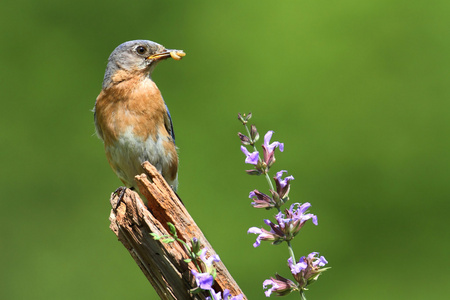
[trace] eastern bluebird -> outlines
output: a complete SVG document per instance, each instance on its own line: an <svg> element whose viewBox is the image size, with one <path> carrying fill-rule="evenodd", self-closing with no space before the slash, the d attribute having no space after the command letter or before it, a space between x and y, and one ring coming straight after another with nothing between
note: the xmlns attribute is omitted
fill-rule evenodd
<svg viewBox="0 0 450 300"><path fill-rule="evenodd" d="M134 177L144 172L141 165L144 161L148 161L155 166L172 188L176 191L178 184L178 158L174 132L171 117L168 109L158 88L151 78L151 73L158 62L170 57L178 60L185 55L183 51L177 50L169 50L157 43L146 40L136 40L126 42L118 46L110 55L106 69L102 86L102 90L96 100L94 111L96 131L99 137L103 140L106 154L109 163L116 174L125 185L130 188L136 188Z"/></svg>

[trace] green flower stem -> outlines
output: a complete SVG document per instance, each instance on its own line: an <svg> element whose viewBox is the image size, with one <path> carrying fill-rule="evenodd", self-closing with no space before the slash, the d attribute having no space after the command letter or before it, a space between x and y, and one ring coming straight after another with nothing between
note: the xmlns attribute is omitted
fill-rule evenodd
<svg viewBox="0 0 450 300"><path fill-rule="evenodd" d="M275 191L272 181L268 174L269 173L265 173L265 176L267 181L269 185L271 190L274 191Z"/></svg>
<svg viewBox="0 0 450 300"><path fill-rule="evenodd" d="M251 134L248 128L247 123L245 123L244 126L246 129L248 136L249 137L251 138ZM251 143L254 147L254 142L255 141L251 140Z"/></svg>
<svg viewBox="0 0 450 300"><path fill-rule="evenodd" d="M291 245L290 241L287 241L289 252L294 264L296 263L296 260L294 252Z"/></svg>
<svg viewBox="0 0 450 300"><path fill-rule="evenodd" d="M294 252L291 245L290 241L287 241L289 252L294 264L296 263L296 260ZM300 295L302 300L307 300L303 289L300 289Z"/></svg>
<svg viewBox="0 0 450 300"><path fill-rule="evenodd" d="M192 260L192 261L195 265L198 271L198 272L202 272L196 258L192 252L191 248L182 240L178 238L175 239L184 246L186 250L189 255L189 256Z"/></svg>
<svg viewBox="0 0 450 300"><path fill-rule="evenodd" d="M274 191L275 191L271 178L269 177L268 173L265 173L265 177L269 185L271 190ZM278 203L275 207L277 208L278 212L281 212L281 210L279 206L278 207Z"/></svg>

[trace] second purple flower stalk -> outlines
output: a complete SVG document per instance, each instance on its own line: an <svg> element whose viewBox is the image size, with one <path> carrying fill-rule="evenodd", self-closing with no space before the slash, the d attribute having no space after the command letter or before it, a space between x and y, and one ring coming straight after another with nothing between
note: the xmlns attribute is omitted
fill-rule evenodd
<svg viewBox="0 0 450 300"><path fill-rule="evenodd" d="M253 169L245 171L250 175L264 175L269 185L269 195L253 189L249 194L249 198L252 199L251 205L255 208L264 208L268 210L276 208L278 212L275 216L275 223L267 219L263 222L270 228L251 227L247 232L258 235L253 246L258 248L262 241L268 241L275 246L286 241L290 256L287 262L295 282L277 274L273 277L264 281L263 286L267 297L274 295L283 296L295 291L299 292L302 299L306 299L303 291L307 291L307 286L316 280L322 272L328 269L323 267L328 263L324 257L315 252L303 257L296 261L291 242L298 234L307 221L311 220L314 225L318 225L317 216L307 212L311 205L310 203L295 203L283 212L281 208L289 199L290 183L295 178L291 175L282 178L286 170L279 171L273 178L275 185L274 186L268 172L275 162L275 151L277 147L282 153L284 149L284 144L277 141L270 143L274 131L269 131L265 134L262 146L263 152L262 159L256 147L256 143L259 139L259 134L254 124L249 128L247 124L252 115L238 114L238 118L246 129L247 135L237 133L242 143L241 150L246 156L245 163L253 165ZM246 149L250 146L251 150Z"/></svg>

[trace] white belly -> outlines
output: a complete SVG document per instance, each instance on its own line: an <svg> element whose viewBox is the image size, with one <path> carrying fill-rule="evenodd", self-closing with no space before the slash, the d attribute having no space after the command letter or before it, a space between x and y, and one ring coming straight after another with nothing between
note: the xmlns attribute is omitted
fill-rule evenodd
<svg viewBox="0 0 450 300"><path fill-rule="evenodd" d="M150 137L146 140L134 135L131 127L124 132L113 145L107 146L105 150L109 153L110 162L118 177L129 187L135 187L134 177L139 174L143 173L141 165L144 161L149 161L162 174L166 174L165 170L168 170L171 164L173 158L171 153L166 151L164 147L163 147L166 137L158 133L155 140ZM173 180L165 178L169 185L171 185L176 191L177 183L177 178Z"/></svg>

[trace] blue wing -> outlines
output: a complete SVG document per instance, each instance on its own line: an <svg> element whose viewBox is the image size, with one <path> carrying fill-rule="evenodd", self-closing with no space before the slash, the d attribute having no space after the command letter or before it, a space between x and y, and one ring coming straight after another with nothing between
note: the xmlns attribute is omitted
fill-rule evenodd
<svg viewBox="0 0 450 300"><path fill-rule="evenodd" d="M171 136L173 140L173 141L175 145L175 134L173 129L173 125L170 113L168 108L166 104L165 105L166 109L168 118L165 119L165 126L168 132Z"/></svg>

